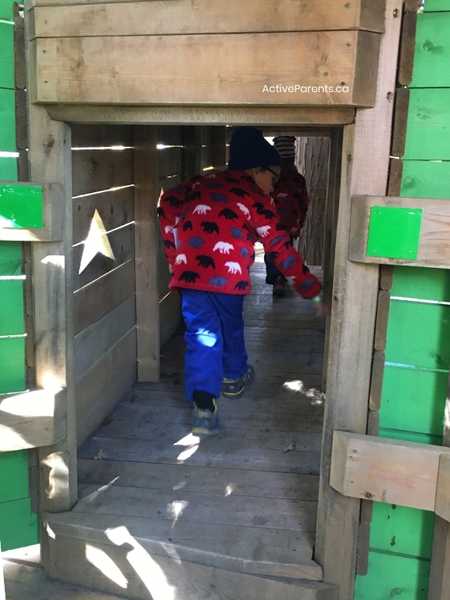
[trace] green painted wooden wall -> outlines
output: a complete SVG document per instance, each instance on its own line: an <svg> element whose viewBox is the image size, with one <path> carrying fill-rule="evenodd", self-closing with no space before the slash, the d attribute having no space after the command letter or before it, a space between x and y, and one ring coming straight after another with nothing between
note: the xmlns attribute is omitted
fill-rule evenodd
<svg viewBox="0 0 450 600"><path fill-rule="evenodd" d="M450 272L445 270L404 267L394 269L386 345L386 358L381 402L379 435L428 444L440 444L442 440L443 412L448 385L450 358L450 307L441 302L450 302ZM418 15L413 78L411 84L401 189L401 195L434 198L450 198L450 0L426 0L424 13ZM404 600L426 600L427 596L434 521L434 514L424 511L375 503L371 525L368 575L357 577L355 599L360 600L387 600L393 598Z"/></svg>
<svg viewBox="0 0 450 600"><path fill-rule="evenodd" d="M0 242L0 394L26 390L24 296L23 249L20 243ZM29 545L37 542L38 531L36 514L32 512L29 484L29 453L24 451L0 454L0 542L3 550ZM16 153L15 87L14 64L14 13L12 0L0 0L0 180L18 180L17 157L5 153Z"/></svg>

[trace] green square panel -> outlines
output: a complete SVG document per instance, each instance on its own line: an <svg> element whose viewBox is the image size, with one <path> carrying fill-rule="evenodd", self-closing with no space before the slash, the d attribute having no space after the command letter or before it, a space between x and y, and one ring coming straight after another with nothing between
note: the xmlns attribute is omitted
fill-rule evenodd
<svg viewBox="0 0 450 600"><path fill-rule="evenodd" d="M38 522L37 515L31 511L31 501L29 498L0 504L0 538L2 550L14 549L38 543Z"/></svg>
<svg viewBox="0 0 450 600"><path fill-rule="evenodd" d="M374 551L369 552L369 567L368 576L357 576L355 595L355 600L427 600L429 581L430 562L427 560Z"/></svg>
<svg viewBox="0 0 450 600"><path fill-rule="evenodd" d="M383 503L374 503L370 532L370 547L380 551L417 557L421 558L430 559L433 539L434 514L426 511Z"/></svg>
<svg viewBox="0 0 450 600"><path fill-rule="evenodd" d="M16 152L16 133L15 110L15 91L13 90L0 88L0 151L7 152Z"/></svg>
<svg viewBox="0 0 450 600"><path fill-rule="evenodd" d="M23 259L22 244L19 242L6 242L0 241L0 276L22 275L23 271Z"/></svg>
<svg viewBox="0 0 450 600"><path fill-rule="evenodd" d="M367 251L367 256L413 260L417 258L420 236L423 209L415 209L394 207L378 206L373 206L370 210Z"/></svg>
<svg viewBox="0 0 450 600"><path fill-rule="evenodd" d="M24 282L21 280L0 280L0 336L25 334L24 309Z"/></svg>
<svg viewBox="0 0 450 600"><path fill-rule="evenodd" d="M25 338L2 338L0 341L0 393L6 393L11 392L22 391L26 388L25 367Z"/></svg>
<svg viewBox="0 0 450 600"><path fill-rule="evenodd" d="M21 451L19 452L9 452L0 454L0 514L2 503L13 500L21 499L29 497L28 451Z"/></svg>
<svg viewBox="0 0 450 600"><path fill-rule="evenodd" d="M445 305L426 304L402 301L391 301L387 334L386 355L386 361L392 365L400 365L414 370L421 369L430 370L439 369L447 373L450 365L450 307Z"/></svg>
<svg viewBox="0 0 450 600"><path fill-rule="evenodd" d="M4 88L15 89L14 61L14 23L8 20L0 21L0 88Z"/></svg>
<svg viewBox="0 0 450 600"><path fill-rule="evenodd" d="M443 429L443 417L448 385L448 372L404 368L386 365L384 372L381 405L379 416L379 424L380 428L400 430L441 437Z"/></svg>
<svg viewBox="0 0 450 600"><path fill-rule="evenodd" d="M42 186L30 184L26 185L14 183L0 183L0 227L15 229L42 228L44 225L44 194Z"/></svg>

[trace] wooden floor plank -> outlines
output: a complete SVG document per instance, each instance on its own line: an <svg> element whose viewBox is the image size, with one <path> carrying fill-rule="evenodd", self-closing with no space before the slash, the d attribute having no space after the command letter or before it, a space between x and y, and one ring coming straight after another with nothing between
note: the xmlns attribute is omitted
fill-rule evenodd
<svg viewBox="0 0 450 600"><path fill-rule="evenodd" d="M80 499L73 512L109 514L120 515L123 519L127 516L166 519L174 525L179 519L198 522L200 526L205 523L287 529L294 531L311 531L314 525L316 502L253 497L251 503L248 498L230 495L219 499L202 493L183 493L183 489L177 493L165 494L146 489L130 487L120 487L113 484L104 488L84 484L80 486Z"/></svg>
<svg viewBox="0 0 450 600"><path fill-rule="evenodd" d="M208 468L185 465L172 465L132 463L126 463L119 461L83 459L79 463L79 475L81 482L88 484L106 485L114 480L117 486L131 486L163 491L176 491L195 492L199 490L209 495L223 497L232 493L238 496L263 496L267 498L301 499L313 501L317 500L318 480L317 475L299 475L286 473L271 473L240 469L228 469Z"/></svg>
<svg viewBox="0 0 450 600"><path fill-rule="evenodd" d="M234 444L228 442L227 433L222 435L203 441L200 445L185 449L172 445L163 446L152 443L148 440L93 436L83 447L80 454L82 458L91 458L98 456L115 460L170 464L179 464L186 463L190 465L225 468L231 468L238 467L244 469L279 472L319 474L320 458L318 451L287 452L262 448L256 443L251 440L242 439L241 435Z"/></svg>

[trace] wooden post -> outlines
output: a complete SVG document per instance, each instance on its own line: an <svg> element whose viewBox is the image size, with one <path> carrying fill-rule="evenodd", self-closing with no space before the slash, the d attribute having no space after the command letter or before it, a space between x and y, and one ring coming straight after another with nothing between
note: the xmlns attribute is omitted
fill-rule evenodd
<svg viewBox="0 0 450 600"><path fill-rule="evenodd" d="M429 585L428 600L450 600L450 523L436 515L434 528ZM450 446L450 380L445 407L443 429L443 446Z"/></svg>
<svg viewBox="0 0 450 600"><path fill-rule="evenodd" d="M139 382L158 381L160 373L160 323L158 281L159 234L156 207L160 192L159 185L158 153L156 147L157 141L157 129L153 127L138 127L135 132L134 142L135 146L135 246L136 282L137 336L137 373Z"/></svg>
<svg viewBox="0 0 450 600"><path fill-rule="evenodd" d="M72 290L72 268L71 261L72 237L72 186L71 163L71 132L68 126L50 119L45 109L32 104L35 78L32 46L29 42L32 30L32 15L28 10L26 14L27 50L29 70L29 155L31 179L43 183L59 183L63 189L62 200L64 208L62 241L36 243L32 245L32 270L34 302L36 384L38 388L53 390L66 388L66 393L57 395L65 405L57 409L66 413L67 426L65 438L56 445L40 450L40 511L56 512L69 510L77 500L77 451L76 412L72 371L73 357Z"/></svg>
<svg viewBox="0 0 450 600"><path fill-rule="evenodd" d="M344 127L342 171L335 262L335 268L327 378L327 401L324 426L316 544L316 559L323 565L325 581L338 585L340 600L353 599L356 564L356 555L360 508L360 500L343 498L329 486L332 433L337 429L365 433L367 425L369 390L378 288L379 268L350 264L348 254L351 196L361 190L371 193L386 191L387 182L394 93L402 9L402 0L388 0L386 8L386 32L382 41L378 72L376 104L373 109L358 110L355 125Z"/></svg>

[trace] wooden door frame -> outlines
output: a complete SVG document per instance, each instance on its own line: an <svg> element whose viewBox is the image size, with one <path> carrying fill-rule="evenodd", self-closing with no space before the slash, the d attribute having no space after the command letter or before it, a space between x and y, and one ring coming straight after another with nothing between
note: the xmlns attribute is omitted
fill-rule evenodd
<svg viewBox="0 0 450 600"><path fill-rule="evenodd" d="M360 505L360 500L341 497L329 486L331 446L333 430L340 429L365 433L367 425L368 402L379 273L378 266L351 263L348 259L348 247L351 196L358 194L386 194L395 81L403 0L388 0L386 11L386 31L382 41L378 79L377 101L374 108L355 110L351 109L306 107L289 108L271 107L138 107L54 106L42 107L31 105L31 136L30 153L33 178L60 181L64 184L66 204L70 206L70 168L67 163L67 150L70 146L70 129L66 123L153 125L172 124L183 125L212 125L239 124L296 127L343 127L341 178L330 333L330 345L327 370L327 403L323 435L321 477L316 544L316 558L324 568L325 580L338 585L341 600L353 598ZM70 344L71 325L69 283L71 279L69 263L58 274L58 289L66 290L59 299L58 311L47 311L47 294L35 294L35 308L38 314L46 307L48 317L38 325L47 351L38 354L36 364L38 371L51 362L60 366L60 381L67 386L68 435L61 447L47 449L42 464L50 457L67 456L66 470L57 481L58 490L51 503L44 503L46 510L67 510L76 501L76 443L75 418L70 370L72 351ZM155 312L150 310L142 317L138 327L145 332L147 319L154 318ZM68 240L54 249L56 253L68 257ZM71 216L66 209L66 233L70 242ZM40 484L42 491L49 488L49 477L45 472ZM40 257L35 251L33 264L39 273ZM155 360L148 369L155 375ZM44 275L40 286L44 285L48 275ZM59 356L51 354L57 347Z"/></svg>
<svg viewBox="0 0 450 600"><path fill-rule="evenodd" d="M379 267L375 265L363 265L350 262L349 251L351 196L359 194L385 194L387 189L392 125L403 2L399 0L387 0L386 7L385 33L382 39L377 79L377 93L375 107L368 109L357 109L355 124L343 126L343 135L340 194L334 270L329 348L327 366L327 398L323 434L318 513L317 518L315 558L323 567L325 581L336 584L339 591L339 600L351 600L354 595L361 500L341 496L330 485L330 467L333 432L338 429L359 433L367 432L368 407L379 280Z"/></svg>

